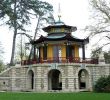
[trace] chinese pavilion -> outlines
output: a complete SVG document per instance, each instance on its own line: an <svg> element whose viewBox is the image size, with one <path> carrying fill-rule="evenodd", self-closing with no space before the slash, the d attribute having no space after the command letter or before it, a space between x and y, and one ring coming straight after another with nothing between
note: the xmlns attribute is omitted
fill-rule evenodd
<svg viewBox="0 0 110 100"><path fill-rule="evenodd" d="M76 62L78 63L85 60L85 46L88 42L89 44L89 40L88 38L84 39L79 39L73 36L72 35L71 33L77 30L77 28L72 26L65 25L62 21L59 20L57 23L56 21L54 25L51 25L47 27L43 28L44 31L48 33L48 35L46 37L42 36L38 39L35 41L30 42L34 45L34 47L38 49L39 54L38 55L36 60L36 52L34 52L34 63L62 63L60 62L64 63L71 62L77 63ZM82 59L80 59L79 54L79 48L82 48ZM34 50L36 51L35 48Z"/></svg>
<svg viewBox="0 0 110 100"><path fill-rule="evenodd" d="M76 31L77 29L76 27L65 25L59 18L59 21L52 25L43 28L44 31L48 33L47 37L42 36L38 39L35 41L31 41L31 43L34 47L34 55L32 59L28 61L22 61L22 64L20 65L13 66L0 73L0 90L3 91L25 91L46 92L58 92L56 91L65 92L88 91L92 91L94 85L98 78L102 76L109 75L110 75L110 67L109 63L108 65L104 63L104 58L102 55L99 60L95 59L89 59L85 58L85 45L90 42L88 38L84 39L79 39L73 36L72 37L72 32ZM79 53L79 49L81 48L82 50L82 56L80 59Z"/></svg>

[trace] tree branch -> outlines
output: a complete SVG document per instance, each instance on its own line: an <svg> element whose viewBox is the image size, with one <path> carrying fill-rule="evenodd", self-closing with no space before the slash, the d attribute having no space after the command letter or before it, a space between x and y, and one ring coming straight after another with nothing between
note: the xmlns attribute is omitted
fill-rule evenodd
<svg viewBox="0 0 110 100"><path fill-rule="evenodd" d="M29 35L25 33L16 33L19 34L24 35L30 39L31 42L32 40L32 36Z"/></svg>
<svg viewBox="0 0 110 100"><path fill-rule="evenodd" d="M106 36L109 40L110 38L109 36Z"/></svg>

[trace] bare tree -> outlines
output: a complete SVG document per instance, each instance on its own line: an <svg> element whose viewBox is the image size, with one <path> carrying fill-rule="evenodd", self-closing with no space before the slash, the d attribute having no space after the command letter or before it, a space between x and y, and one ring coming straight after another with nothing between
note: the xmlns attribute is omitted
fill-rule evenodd
<svg viewBox="0 0 110 100"><path fill-rule="evenodd" d="M106 42L105 43L101 45L99 49L104 47L105 46L110 44L110 0L89 0L90 5L92 14L91 17L92 21L91 25L86 26L85 30L90 32L90 36L93 37L93 36L100 35L100 38L96 44L100 43L102 40L106 39Z"/></svg>
<svg viewBox="0 0 110 100"><path fill-rule="evenodd" d="M34 36L33 40L34 42L39 34L38 33L42 26L44 26L44 22L49 23L47 24L51 24L55 23L55 21L54 17L52 13L47 13L47 11L46 10L42 10L42 12L37 15L36 14L37 21L35 30L34 34L33 38ZM32 55L34 48L34 46L32 45L29 56L28 60L32 59L31 58L31 56L34 56ZM48 7L46 7L44 8L48 10ZM43 23L42 24L42 22L43 22Z"/></svg>

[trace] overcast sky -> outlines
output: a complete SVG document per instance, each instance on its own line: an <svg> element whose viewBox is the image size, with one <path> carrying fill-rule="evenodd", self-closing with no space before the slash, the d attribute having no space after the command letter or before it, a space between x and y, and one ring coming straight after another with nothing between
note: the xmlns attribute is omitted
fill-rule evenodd
<svg viewBox="0 0 110 100"><path fill-rule="evenodd" d="M77 31L73 33L76 36L80 38L82 38L83 36L83 38L87 36L87 34L85 34L81 31L89 22L89 12L88 8L89 8L88 4L88 0L43 0L46 1L52 4L54 8L54 16L57 21L58 19L58 7L60 6L58 6L60 2L61 16L62 16L61 19L65 24L73 26L75 26L79 29ZM3 27L0 27L0 40L3 45L5 54L4 55L4 61L6 62L10 62L11 51L12 45L12 40L13 34L12 30L7 30L9 29L5 26L1 26ZM89 52L85 54L87 55L86 56L88 57L90 52Z"/></svg>

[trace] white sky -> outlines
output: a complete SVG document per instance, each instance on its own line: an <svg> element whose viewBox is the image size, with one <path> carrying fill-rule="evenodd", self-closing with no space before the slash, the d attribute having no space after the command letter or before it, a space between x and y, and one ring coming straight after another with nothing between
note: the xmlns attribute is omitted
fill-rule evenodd
<svg viewBox="0 0 110 100"><path fill-rule="evenodd" d="M58 5L60 2L61 12L61 17L62 15L61 19L64 23L65 21L65 24L73 26L75 26L79 29L74 33L72 33L76 36L80 38L83 38L87 36L88 35L83 33L85 32L81 32L81 28L82 30L87 24L88 26L89 20L89 15L88 4L88 0L43 0L46 1L52 4L54 8L54 14L56 21L58 18L57 19L58 11ZM12 40L13 34L12 30L8 30L8 28L4 26L3 26L1 27L0 28L0 40L3 45L5 54L4 55L4 61L6 62L10 62L11 51L12 45ZM86 56L89 57L90 53L91 52L86 52ZM89 48L89 47L91 46L86 47Z"/></svg>

